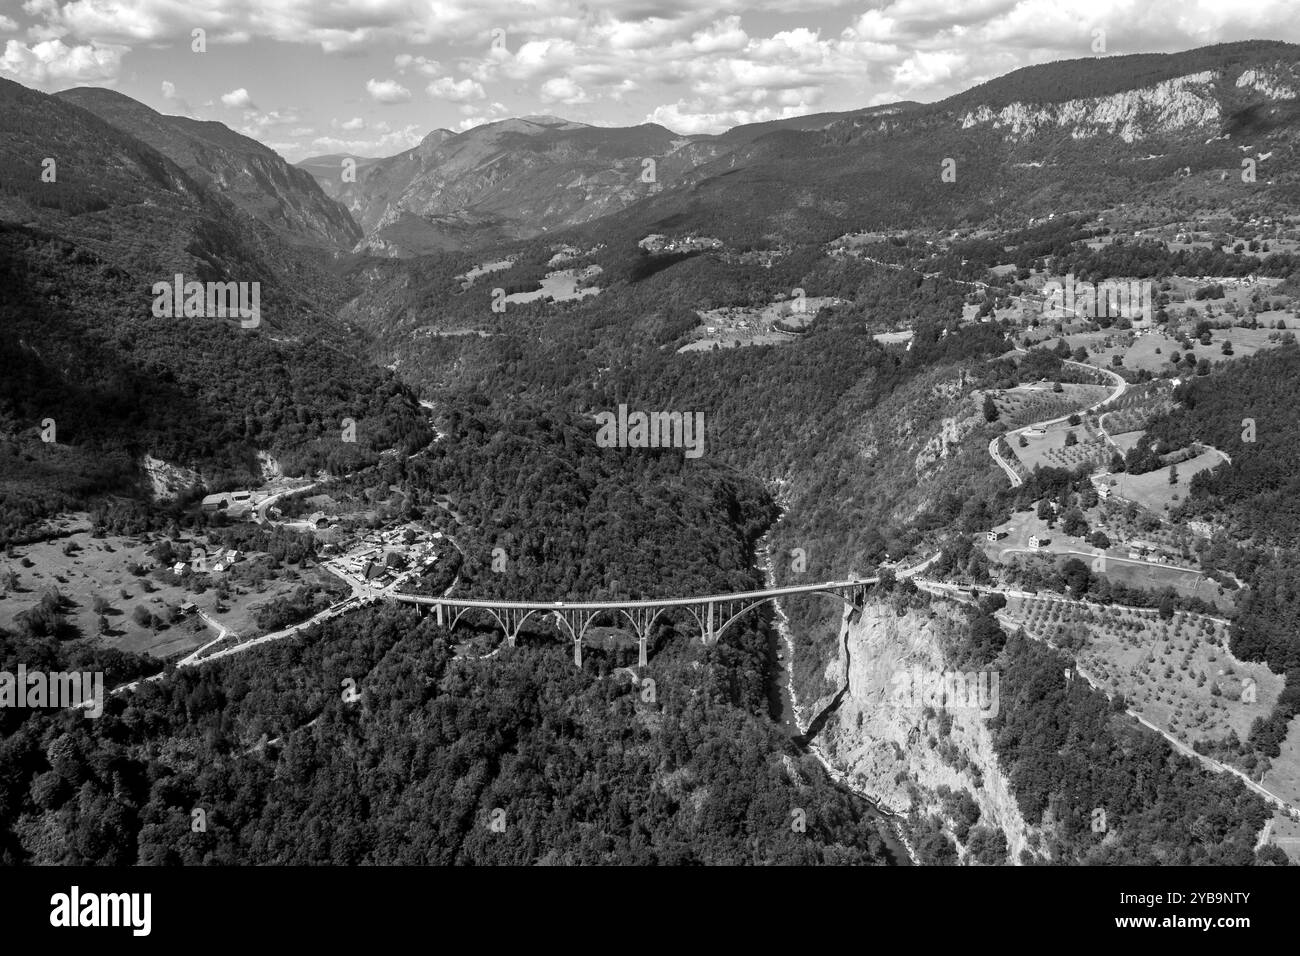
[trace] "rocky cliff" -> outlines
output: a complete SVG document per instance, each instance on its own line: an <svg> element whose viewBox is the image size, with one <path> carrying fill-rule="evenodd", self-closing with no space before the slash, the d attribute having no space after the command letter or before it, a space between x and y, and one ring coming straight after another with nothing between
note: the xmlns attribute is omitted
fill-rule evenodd
<svg viewBox="0 0 1300 956"><path fill-rule="evenodd" d="M910 610L900 616L889 603L869 603L848 627L837 656L827 664L827 679L835 686L849 688L816 739L831 761L864 791L874 795L895 812L939 816L965 860L968 848L955 835L963 830L951 816L952 797L945 798L942 787L957 796L966 791L979 809L978 825L999 828L1006 837L1009 861L1018 861L1022 850L1030 846L1034 829L1026 824L994 754L988 719L974 711L950 709L950 723L937 712L897 705L898 674L949 670L944 650L962 625L958 612L940 601L929 610ZM834 700L827 695L809 709L818 714Z"/></svg>

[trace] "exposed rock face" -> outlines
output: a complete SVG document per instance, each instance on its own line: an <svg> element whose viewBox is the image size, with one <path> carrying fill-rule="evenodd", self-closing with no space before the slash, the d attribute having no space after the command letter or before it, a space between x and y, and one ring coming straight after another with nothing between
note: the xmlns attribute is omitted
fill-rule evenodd
<svg viewBox="0 0 1300 956"><path fill-rule="evenodd" d="M1006 139L1021 140L1044 130L1065 129L1076 139L1100 136L1116 136L1128 143L1156 134L1198 129L1218 128L1222 113L1214 91L1215 74L1205 71L1157 83L1153 86L1101 97L1078 99L1044 105L1012 103L996 111L984 106L961 117L962 129L983 125L1006 130Z"/></svg>
<svg viewBox="0 0 1300 956"><path fill-rule="evenodd" d="M145 474L150 483L152 494L155 500L162 501L174 499L179 494L202 484L202 476L195 470L170 464L147 454L143 459L142 466Z"/></svg>
<svg viewBox="0 0 1300 956"><path fill-rule="evenodd" d="M1295 69L1278 65L1271 68L1247 69L1238 77L1235 84L1236 88L1247 88L1255 91L1270 99L1289 100L1300 97L1300 81L1297 77Z"/></svg>
<svg viewBox="0 0 1300 956"><path fill-rule="evenodd" d="M341 206L324 194L313 175L290 164L269 148L218 123L161 114L122 94L99 88L78 88L55 94L158 150L203 184L214 187L237 207L293 241L323 244L340 249L350 248L362 237L359 227Z"/></svg>
<svg viewBox="0 0 1300 956"><path fill-rule="evenodd" d="M950 709L951 725L945 735L938 714L927 718L921 708L897 706L898 675L907 672L939 672L952 669L942 653L948 634L960 626L950 608L936 604L933 612L910 611L900 618L888 604L867 604L857 622L849 625L846 641L827 668L827 675L836 686L842 686L847 672L848 693L817 739L834 764L896 811L944 814L943 801L936 791L943 785L955 792L968 791L980 809L979 825L1000 827L1007 839L1009 861L1016 862L1034 830L1025 823L995 756L987 718L972 710ZM830 703L830 697L815 702L814 713Z"/></svg>
<svg viewBox="0 0 1300 956"><path fill-rule="evenodd" d="M1240 107L1275 101L1296 100L1300 95L1300 64L1278 62L1240 69L1203 70L1114 94L1046 103L1013 102L996 109L986 105L964 111L957 119L962 130L982 126L1004 131L1004 139L1011 142L1025 141L1046 133L1063 132L1077 140L1111 135L1129 144L1154 137L1182 134L1218 136L1229 113Z"/></svg>

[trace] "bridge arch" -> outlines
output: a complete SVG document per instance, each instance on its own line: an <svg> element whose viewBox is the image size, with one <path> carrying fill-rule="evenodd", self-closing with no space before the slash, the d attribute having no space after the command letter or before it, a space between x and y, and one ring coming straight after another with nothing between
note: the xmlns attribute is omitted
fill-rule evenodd
<svg viewBox="0 0 1300 956"><path fill-rule="evenodd" d="M490 615L503 632L507 632L507 627L495 608L478 605L466 605L459 608L452 618L447 630L452 632L464 616L470 612L475 611L482 611Z"/></svg>
<svg viewBox="0 0 1300 956"><path fill-rule="evenodd" d="M840 601L852 610L860 606L869 584L864 582L840 588L829 588L806 591L801 594L828 596ZM739 610L734 612L712 632L712 642L716 643L730 627L742 617L761 605L767 603L775 604L779 598L794 596L789 594L774 594L763 596L752 601ZM702 634L706 642L710 640L708 630L702 627ZM709 609L706 613L711 617L713 612Z"/></svg>

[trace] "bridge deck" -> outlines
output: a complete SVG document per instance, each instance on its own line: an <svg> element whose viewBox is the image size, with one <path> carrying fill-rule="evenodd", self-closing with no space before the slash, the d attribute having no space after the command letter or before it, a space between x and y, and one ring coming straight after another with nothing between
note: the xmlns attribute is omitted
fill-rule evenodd
<svg viewBox="0 0 1300 956"><path fill-rule="evenodd" d="M407 603L464 607L481 607L497 609L544 610L566 609L571 610L591 610L691 606L726 601L735 602L830 590L845 587L869 585L879 582L877 576L862 579L824 582L816 584L789 586L752 591L717 594L693 597L590 602L544 601L510 601L506 600L424 596L398 593L391 596L396 600Z"/></svg>

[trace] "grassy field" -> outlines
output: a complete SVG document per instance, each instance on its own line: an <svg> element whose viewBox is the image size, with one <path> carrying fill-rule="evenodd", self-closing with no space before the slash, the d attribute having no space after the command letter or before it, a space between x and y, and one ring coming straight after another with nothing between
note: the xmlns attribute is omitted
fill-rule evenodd
<svg viewBox="0 0 1300 956"><path fill-rule="evenodd" d="M62 538L14 548L14 557L0 558L0 573L14 572L19 586L0 595L0 627L14 629L17 615L35 605L46 591L55 587L70 603L64 620L84 638L99 634L96 597L107 603L102 614L109 626L101 638L108 646L162 658L190 651L218 636L196 614L167 625L168 609L191 601L217 621L246 637L257 634L256 611L264 603L292 593L301 583L334 582L333 576L317 569L301 572L289 567L267 572L265 578L253 570L262 561L258 555L248 555L227 578L229 596L221 613L216 613L216 591L200 583L201 579L214 586L224 575L193 575L181 580L168 569L157 569L150 551L157 541L116 536L94 539L86 529ZM136 608L143 607L159 622L147 627L133 619ZM127 568L133 564L150 570L137 576Z"/></svg>
<svg viewBox="0 0 1300 956"><path fill-rule="evenodd" d="M1062 416L1091 405L1105 398L1111 390L1104 386L1068 383L1063 383L1061 392L1054 392L1051 386L1043 384L1021 385L1014 388L990 392L1000 413L999 422L1008 428L1018 428L1033 422Z"/></svg>
<svg viewBox="0 0 1300 956"><path fill-rule="evenodd" d="M1110 692L1122 694L1132 709L1189 745L1200 739L1222 741L1233 731L1244 741L1255 718L1269 714L1285 683L1284 676L1274 674L1264 665L1236 661L1226 649L1227 626L1202 616L1176 611L1172 620L1161 620L1155 610L1096 608L1038 597L1011 599L1005 611L1035 633L1074 653L1081 666ZM1242 691L1254 683L1253 699Z"/></svg>
<svg viewBox="0 0 1300 956"><path fill-rule="evenodd" d="M1140 530L1146 526L1124 520L1123 506L1106 501L1101 508L1087 509L1084 513L1091 529L1104 531L1114 544L1103 552L1078 537L1067 536L1058 524L1051 529L1032 512L1017 512L1011 520L993 529L1005 534L995 542L981 538L980 545L991 561L1002 564L1050 561L1057 563L1073 556L1091 566L1100 552L1106 556L1105 566L1097 568L1111 583L1157 591L1169 586L1180 596L1198 598L1214 604L1225 613L1233 608L1233 595L1212 579L1196 571L1172 565L1128 559L1128 549L1121 542L1134 538L1141 538L1163 546L1188 566L1195 567L1195 560L1184 543L1190 536L1184 529ZM1047 542L1038 550L1029 550L1028 543L1031 535Z"/></svg>
<svg viewBox="0 0 1300 956"><path fill-rule="evenodd" d="M1280 755L1271 759L1271 765L1261 782L1266 788L1293 803L1300 802L1300 717L1292 719L1288 726L1288 732L1282 743ZM1285 850L1293 862L1300 862L1300 824L1278 813L1272 829L1271 840Z"/></svg>
<svg viewBox="0 0 1300 956"><path fill-rule="evenodd" d="M1116 496L1133 501L1160 516L1188 495L1191 478L1196 474L1216 467L1226 460L1218 451L1208 450L1199 455L1176 465L1177 481L1171 485L1169 481L1169 468L1165 467L1140 475L1118 473L1111 476Z"/></svg>
<svg viewBox="0 0 1300 956"><path fill-rule="evenodd" d="M1031 470L1037 466L1073 469L1082 464L1103 465L1110 461L1111 451L1107 441L1085 420L1075 426L1064 423L1048 427L1043 436L1025 435L1025 446L1021 448L1019 436L1009 439L1012 450L1027 469ZM1066 447L1066 438L1071 431L1076 435L1077 444Z"/></svg>
<svg viewBox="0 0 1300 956"><path fill-rule="evenodd" d="M695 340L678 349L679 352L712 350L716 346L723 348L786 344L796 341L798 336L772 330L772 324L779 320L791 327L811 325L821 308L834 305L841 301L833 297L811 296L805 299L802 313L793 310L793 300L776 302L760 308L729 307L698 312L702 323L693 333Z"/></svg>

